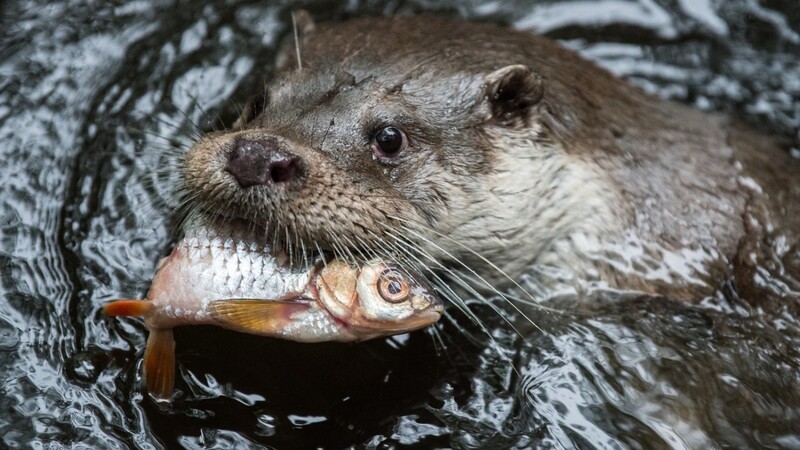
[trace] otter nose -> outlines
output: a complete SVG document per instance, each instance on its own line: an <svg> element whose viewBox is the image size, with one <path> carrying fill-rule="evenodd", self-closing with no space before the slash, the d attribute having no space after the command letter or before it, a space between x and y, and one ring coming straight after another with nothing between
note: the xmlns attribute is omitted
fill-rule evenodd
<svg viewBox="0 0 800 450"><path fill-rule="evenodd" d="M269 139L239 139L234 143L234 147L229 156L227 167L227 171L232 174L242 188L246 188L251 186L284 183L299 179L302 175L302 163L300 158L281 150L275 140Z"/></svg>

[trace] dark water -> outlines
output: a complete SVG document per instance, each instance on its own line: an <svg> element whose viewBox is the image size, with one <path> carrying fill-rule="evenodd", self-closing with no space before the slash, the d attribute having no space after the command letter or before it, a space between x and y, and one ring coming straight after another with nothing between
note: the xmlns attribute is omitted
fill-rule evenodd
<svg viewBox="0 0 800 450"><path fill-rule="evenodd" d="M1 3L0 46L0 443L0 448L298 448L363 446L369 448L669 448L800 448L800 333L798 280L774 265L763 267L764 289L742 298L728 289L694 307L664 299L599 299L580 305L554 302L565 314L537 314L539 329L522 327L517 334L487 306L473 305L492 335L492 340L458 314L439 325L440 342L425 332L357 345L302 345L198 327L177 331L180 398L169 408L160 407L142 394L140 366L146 331L140 322L103 318L99 308L110 299L144 294L158 258L168 249L174 200L164 194L175 181L170 170L198 127L204 131L228 122L269 70L277 39L286 32L293 3L242 1L178 2L150 0L129 2L17 1ZM509 23L554 37L647 89L704 109L728 111L769 132L792 136L800 126L800 7L795 0L636 0L506 2L364 1L302 3L319 20L402 12L426 12Z"/></svg>

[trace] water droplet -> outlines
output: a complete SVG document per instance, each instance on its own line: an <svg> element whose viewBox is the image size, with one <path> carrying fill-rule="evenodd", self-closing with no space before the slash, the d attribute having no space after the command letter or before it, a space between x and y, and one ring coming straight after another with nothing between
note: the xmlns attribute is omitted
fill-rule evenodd
<svg viewBox="0 0 800 450"><path fill-rule="evenodd" d="M276 435L276 420L274 417L267 414L263 414L258 416L257 421L258 430L255 432L260 435L268 437Z"/></svg>
<svg viewBox="0 0 800 450"><path fill-rule="evenodd" d="M69 360L68 373L71 377L77 380L90 383L96 381L100 373L105 366L107 361L107 356L104 351L97 349L77 353Z"/></svg>
<svg viewBox="0 0 800 450"><path fill-rule="evenodd" d="M11 324L4 320L0 319L0 351L11 351L17 348L19 341L19 331Z"/></svg>

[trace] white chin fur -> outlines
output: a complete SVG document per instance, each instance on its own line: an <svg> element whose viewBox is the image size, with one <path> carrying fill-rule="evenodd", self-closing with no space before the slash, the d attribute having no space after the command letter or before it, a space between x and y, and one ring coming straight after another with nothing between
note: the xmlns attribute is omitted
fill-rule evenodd
<svg viewBox="0 0 800 450"><path fill-rule="evenodd" d="M486 177L486 185L474 191L487 193L483 198L471 198L472 205L454 205L453 229L451 235L454 241L476 243L472 251L497 264L501 270L512 277L529 272L533 265L551 265L578 271L590 271L592 263L586 257L586 252L595 248L583 248L582 243L592 243L621 236L624 228L619 199L615 190L603 176L601 171L587 162L567 155L560 147L535 139L536 129L527 129L518 131L503 129L489 134L496 147L506 150L496 156L494 173ZM517 258L509 258L509 254L522 256Z"/></svg>

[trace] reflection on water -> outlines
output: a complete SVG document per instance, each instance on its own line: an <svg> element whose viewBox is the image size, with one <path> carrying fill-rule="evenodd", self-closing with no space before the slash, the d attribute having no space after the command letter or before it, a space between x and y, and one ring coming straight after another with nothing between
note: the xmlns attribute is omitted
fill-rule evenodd
<svg viewBox="0 0 800 450"><path fill-rule="evenodd" d="M159 406L143 396L139 368L146 332L141 322L108 320L99 313L104 301L144 293L156 261L169 246L174 160L199 129L207 130L229 120L269 69L276 40L286 29L292 6L245 2L208 2L204 6L147 0L96 5L21 0L4 5L0 37L0 203L0 412L0 448L55 443L103 448L202 447L341 447L360 444L375 448L452 446L468 448L541 447L800 447L800 322L797 318L800 266L800 249L779 237L751 244L757 258L752 273L762 281L745 294L728 288L694 307L662 298L619 298L601 293L591 302L553 304L564 312L537 315L538 328L513 330L487 306L474 305L492 335L491 339L460 316L439 325L441 342L424 333L355 345L300 345L201 327L177 331L180 397L172 406ZM318 19L423 11L501 21L550 35L648 90L710 110L733 111L763 129L788 135L800 125L800 10L792 0L710 2L706 1L604 0L440 3L420 2L313 2L309 8ZM672 255L685 263L702 255Z"/></svg>

